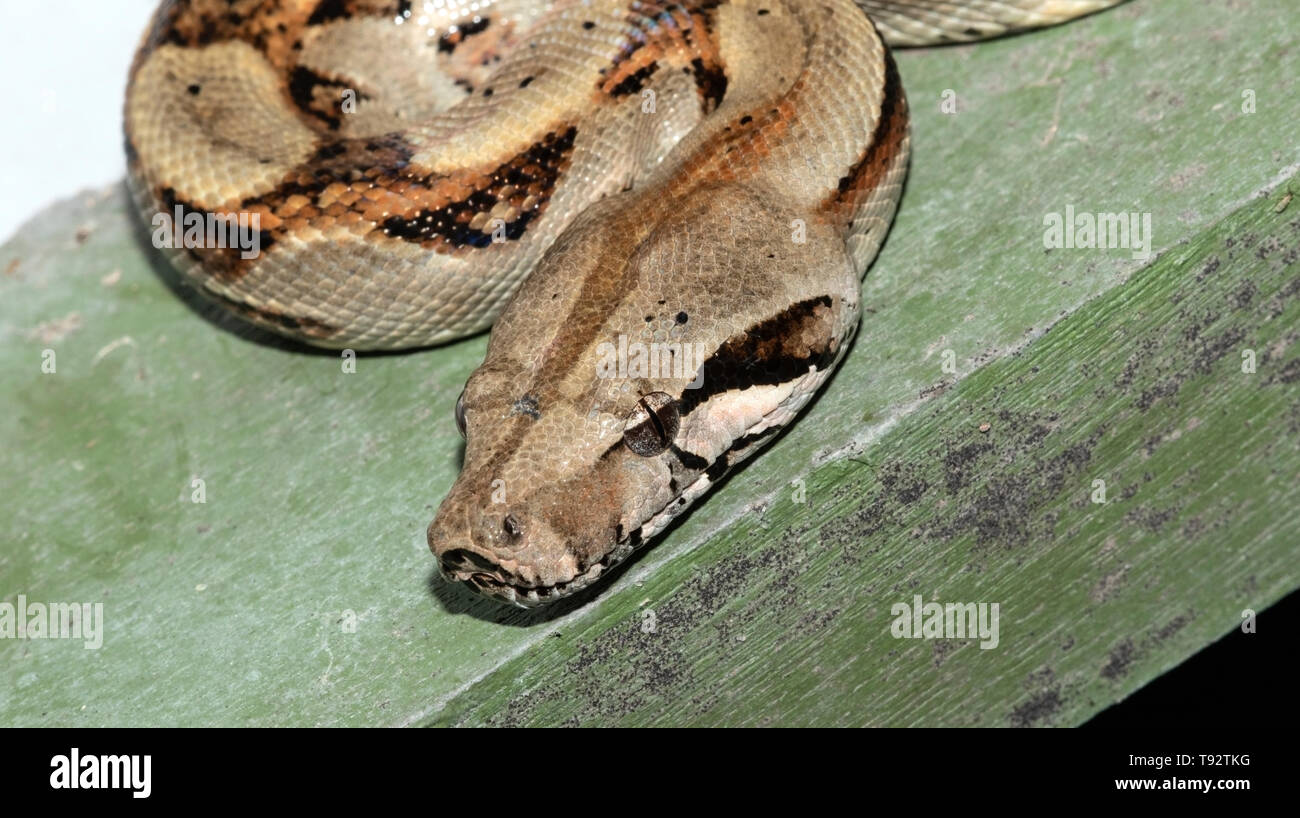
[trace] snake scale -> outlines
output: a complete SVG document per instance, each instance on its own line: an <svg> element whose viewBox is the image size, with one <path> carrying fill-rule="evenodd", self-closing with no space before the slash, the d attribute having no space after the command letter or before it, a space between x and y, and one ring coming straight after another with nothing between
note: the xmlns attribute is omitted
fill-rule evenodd
<svg viewBox="0 0 1300 818"><path fill-rule="evenodd" d="M433 345L493 327L485 362L470 376L453 414L467 441L462 471L427 531L444 576L486 595L529 608L584 589L655 534L798 415L845 354L860 320L860 281L890 227L909 161L909 110L888 46L967 41L1055 23L1114 4L1112 0L173 0L157 9L132 65L124 110L131 190L145 219L244 216L257 252L200 242L168 249L177 268L203 293L254 324L307 343L337 349L394 349Z"/></svg>

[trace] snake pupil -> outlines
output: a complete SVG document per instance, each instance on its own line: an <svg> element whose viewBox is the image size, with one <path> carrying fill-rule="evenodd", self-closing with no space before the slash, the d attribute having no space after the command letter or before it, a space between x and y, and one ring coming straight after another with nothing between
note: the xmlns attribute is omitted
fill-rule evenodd
<svg viewBox="0 0 1300 818"><path fill-rule="evenodd" d="M628 448L641 457L655 456L667 449L675 437L680 425L680 416L675 402L671 396L662 392L653 392L641 398L628 416L625 426L624 441Z"/></svg>

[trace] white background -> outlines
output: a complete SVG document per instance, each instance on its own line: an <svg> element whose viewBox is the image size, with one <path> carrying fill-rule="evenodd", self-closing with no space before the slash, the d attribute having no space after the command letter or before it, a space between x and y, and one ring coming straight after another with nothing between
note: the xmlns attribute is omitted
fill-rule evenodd
<svg viewBox="0 0 1300 818"><path fill-rule="evenodd" d="M125 81L132 55L158 0L0 0L0 71L4 116L0 118L0 242L7 240L22 223L50 203L89 187L101 187L121 178L125 171L121 119Z"/></svg>

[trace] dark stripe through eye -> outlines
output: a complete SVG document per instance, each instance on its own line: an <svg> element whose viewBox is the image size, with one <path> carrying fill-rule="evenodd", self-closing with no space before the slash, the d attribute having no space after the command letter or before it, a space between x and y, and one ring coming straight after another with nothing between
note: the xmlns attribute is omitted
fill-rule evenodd
<svg viewBox="0 0 1300 818"><path fill-rule="evenodd" d="M703 376L700 388L686 390L678 406L681 415L686 416L713 396L732 390L743 390L755 386L780 384L806 374L810 367L824 369L833 361L837 348L833 332L833 298L827 295L799 302L728 339L702 366Z"/></svg>

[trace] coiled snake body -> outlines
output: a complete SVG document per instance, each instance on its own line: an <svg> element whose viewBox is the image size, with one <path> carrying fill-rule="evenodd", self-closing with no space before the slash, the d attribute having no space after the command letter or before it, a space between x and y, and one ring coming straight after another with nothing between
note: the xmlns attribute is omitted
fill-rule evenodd
<svg viewBox="0 0 1300 818"><path fill-rule="evenodd" d="M907 103L887 45L962 41L1053 23L1112 4L1117 0L543 0L192 0L162 4L145 35L131 72L125 116L131 187L147 220L243 216L256 249L209 245L172 248L173 261L204 293L252 322L308 343L334 348L388 349L431 345L494 326L485 363L471 375L454 413L467 439L464 468L427 532L445 577L523 607L545 603L585 587L658 531L795 417L841 360L858 325L860 279L889 229L906 171L909 147Z"/></svg>

